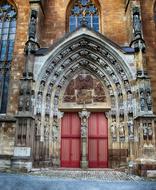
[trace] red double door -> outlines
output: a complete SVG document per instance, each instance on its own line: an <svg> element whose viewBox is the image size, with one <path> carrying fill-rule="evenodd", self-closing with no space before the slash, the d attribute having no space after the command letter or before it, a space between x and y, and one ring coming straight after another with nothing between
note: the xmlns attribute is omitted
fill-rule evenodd
<svg viewBox="0 0 156 190"><path fill-rule="evenodd" d="M104 114L102 113L91 113L88 123L88 157L89 167L92 168L106 168L108 164L108 160L107 156L108 146L107 144L108 140L108 130L107 132L108 125L107 120ZM80 135L81 122L78 113L65 113L63 119L62 117L61 136L61 166L64 167L75 167L79 168L80 166L81 154L81 133Z"/></svg>

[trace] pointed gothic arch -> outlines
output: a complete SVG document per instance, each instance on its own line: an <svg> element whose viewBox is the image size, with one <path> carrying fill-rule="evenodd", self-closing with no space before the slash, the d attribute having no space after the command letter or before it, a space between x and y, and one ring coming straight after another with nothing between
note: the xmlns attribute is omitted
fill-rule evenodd
<svg viewBox="0 0 156 190"><path fill-rule="evenodd" d="M56 135L55 141L59 147L60 120L61 112L67 109L63 104L63 97L66 89L71 80L83 70L87 71L89 73L102 83L106 93L106 102L103 107L97 106L95 110L100 110L103 112L107 112L109 123L109 133L111 133L111 127L116 126L124 126L125 134L128 135L128 131L127 122L133 122L133 115L135 111L135 102L133 80L135 80L135 67L132 63L133 56L129 55L129 59L127 59L128 55L125 56L125 52L115 44L103 36L85 27L82 27L59 41L61 42L51 48L45 53L46 60L38 67L36 63L35 74L36 85L35 88L35 105L36 125L40 125L41 137L42 141L44 138L44 128L46 125L53 135ZM80 106L73 106L70 111L75 110L83 109L83 104ZM117 140L117 138L111 137L111 142ZM93 105L90 105L88 109L93 110ZM56 134L53 134L53 128L54 130ZM121 135L121 141L123 138ZM125 135L124 139L126 139Z"/></svg>

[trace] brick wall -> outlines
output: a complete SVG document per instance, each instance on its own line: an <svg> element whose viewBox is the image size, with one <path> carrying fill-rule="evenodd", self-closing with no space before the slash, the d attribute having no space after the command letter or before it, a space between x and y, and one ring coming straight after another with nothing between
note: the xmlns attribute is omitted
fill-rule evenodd
<svg viewBox="0 0 156 190"><path fill-rule="evenodd" d="M9 96L8 109L8 113L15 113L17 110L18 103L19 85L19 80L22 76L24 65L25 60L24 57L24 49L25 43L27 40L27 36L29 17L29 0L15 0L16 5L18 10L17 22L17 26L15 43L14 50L14 54L11 71L10 88Z"/></svg>
<svg viewBox="0 0 156 190"><path fill-rule="evenodd" d="M156 114L156 26L154 22L154 4L155 0L149 0L147 1L141 0L142 17L143 25L143 31L144 37L146 44L146 48L147 67L149 75L151 78L152 87L152 91L154 107L154 111Z"/></svg>
<svg viewBox="0 0 156 190"><path fill-rule="evenodd" d="M123 0L99 0L100 7L101 13L101 32L109 38L115 42L122 45L128 42L126 20L125 8L125 4ZM46 5L45 20L42 38L43 38L43 45L47 47L55 41L57 40L65 34L66 30L66 12L69 2L69 0L49 0Z"/></svg>

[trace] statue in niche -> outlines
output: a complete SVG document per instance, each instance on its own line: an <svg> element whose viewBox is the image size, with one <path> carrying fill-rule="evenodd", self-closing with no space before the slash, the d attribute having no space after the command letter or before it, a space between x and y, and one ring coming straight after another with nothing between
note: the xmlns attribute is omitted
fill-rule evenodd
<svg viewBox="0 0 156 190"><path fill-rule="evenodd" d="M105 70L109 73L107 74L111 74L113 72L109 66L107 65L104 66Z"/></svg>
<svg viewBox="0 0 156 190"><path fill-rule="evenodd" d="M135 35L140 34L141 34L141 22L139 14L139 10L138 7L135 7L133 11L135 11L133 15L133 24Z"/></svg>
<svg viewBox="0 0 156 190"><path fill-rule="evenodd" d="M117 78L114 73L111 75L114 82L114 83L118 83L119 82Z"/></svg>
<svg viewBox="0 0 156 190"><path fill-rule="evenodd" d="M30 111L30 98L31 97L27 96L25 98L25 109L26 111Z"/></svg>
<svg viewBox="0 0 156 190"><path fill-rule="evenodd" d="M126 89L126 91L129 91L130 90L130 86L128 80L125 80L124 83L124 85Z"/></svg>
<svg viewBox="0 0 156 190"><path fill-rule="evenodd" d="M119 131L119 135L120 141L123 141L125 138L125 132L124 119L124 115L120 115L120 122Z"/></svg>
<svg viewBox="0 0 156 190"><path fill-rule="evenodd" d="M51 99L49 95L47 95L46 102L46 108L45 113L48 114L50 113L50 104L51 102L50 101Z"/></svg>
<svg viewBox="0 0 156 190"><path fill-rule="evenodd" d="M111 126L111 132L112 140L115 141L117 140L117 130L115 122L113 122Z"/></svg>
<svg viewBox="0 0 156 190"><path fill-rule="evenodd" d="M147 123L143 123L143 139L146 140L147 140L148 134L148 128Z"/></svg>
<svg viewBox="0 0 156 190"><path fill-rule="evenodd" d="M44 132L44 137L46 137L46 139L49 135L49 118L46 117L45 119Z"/></svg>
<svg viewBox="0 0 156 190"><path fill-rule="evenodd" d="M125 139L125 133L124 124L121 124L119 128L119 136L121 141Z"/></svg>
<svg viewBox="0 0 156 190"><path fill-rule="evenodd" d="M140 93L140 101L141 111L144 111L145 109L145 100L144 93L143 89Z"/></svg>
<svg viewBox="0 0 156 190"><path fill-rule="evenodd" d="M54 141L56 141L58 137L58 131L59 133L58 128L57 118L55 116L53 123L52 134Z"/></svg>
<svg viewBox="0 0 156 190"><path fill-rule="evenodd" d="M151 111L152 109L152 100L150 91L148 89L146 96L146 101L148 110Z"/></svg>
<svg viewBox="0 0 156 190"><path fill-rule="evenodd" d="M19 111L22 111L23 109L23 103L24 99L23 96L20 96L19 99Z"/></svg>
<svg viewBox="0 0 156 190"><path fill-rule="evenodd" d="M128 132L129 138L133 138L134 136L134 128L133 123L134 122L130 121L128 123Z"/></svg>
<svg viewBox="0 0 156 190"><path fill-rule="evenodd" d="M37 118L36 125L35 123L36 129L35 134L36 136L40 136L41 134L41 118Z"/></svg>
<svg viewBox="0 0 156 190"><path fill-rule="evenodd" d="M112 86L109 86L109 91L110 95L113 95L113 90Z"/></svg>
<svg viewBox="0 0 156 190"><path fill-rule="evenodd" d="M41 82L40 84L39 91L42 92L44 91L45 83L46 82Z"/></svg>
<svg viewBox="0 0 156 190"><path fill-rule="evenodd" d="M115 107L116 103L115 98L115 96L111 96L111 106L114 107Z"/></svg>
<svg viewBox="0 0 156 190"><path fill-rule="evenodd" d="M38 93L37 101L36 106L37 110L37 114L41 113L42 103L42 94Z"/></svg>
<svg viewBox="0 0 156 190"><path fill-rule="evenodd" d="M122 107L123 105L123 95L121 93L119 96L119 106Z"/></svg>
<svg viewBox="0 0 156 190"><path fill-rule="evenodd" d="M36 32L36 23L37 15L37 11L33 10L32 9L31 16L29 27L29 39L31 39L35 40Z"/></svg>
<svg viewBox="0 0 156 190"><path fill-rule="evenodd" d="M127 94L127 101L128 113L132 113L133 111L133 106L132 99L132 95L131 91L128 91Z"/></svg>
<svg viewBox="0 0 156 190"><path fill-rule="evenodd" d="M120 83L117 83L116 85L118 93L118 94L122 93L122 91Z"/></svg>
<svg viewBox="0 0 156 190"><path fill-rule="evenodd" d="M152 140L153 132L152 127L152 123L148 123L148 140Z"/></svg>

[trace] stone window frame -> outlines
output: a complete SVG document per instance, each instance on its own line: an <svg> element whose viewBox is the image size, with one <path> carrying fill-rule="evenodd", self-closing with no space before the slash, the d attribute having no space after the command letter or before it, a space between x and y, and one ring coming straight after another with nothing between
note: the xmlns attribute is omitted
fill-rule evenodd
<svg viewBox="0 0 156 190"><path fill-rule="evenodd" d="M71 31L70 30L70 14L75 2L75 1L71 0L71 2L70 0L66 11L66 32L73 32ZM93 2L93 3L97 9L98 11L98 26L99 24L98 28L98 31L96 30L94 31L100 32L101 32L101 8L100 4L98 0L87 0L92 2ZM77 30L75 29L78 28L81 26L79 24L73 31ZM90 28L94 30L93 26L92 28L91 26ZM81 0L76 0L76 1L80 1Z"/></svg>
<svg viewBox="0 0 156 190"><path fill-rule="evenodd" d="M14 45L15 41L16 31L17 25L16 27L17 21L17 9L13 2L9 0L3 0L0 4L0 114L5 114L7 111L8 96L9 90L10 72L11 68L11 64L13 57Z"/></svg>

